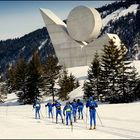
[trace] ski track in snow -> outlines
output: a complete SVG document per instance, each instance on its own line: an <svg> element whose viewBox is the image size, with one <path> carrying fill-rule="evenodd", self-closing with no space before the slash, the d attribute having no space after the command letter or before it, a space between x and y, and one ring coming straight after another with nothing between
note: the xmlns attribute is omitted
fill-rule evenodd
<svg viewBox="0 0 140 140"><path fill-rule="evenodd" d="M35 120L34 117L34 110L32 110L32 106L30 105L12 106L0 106L0 123L1 121L0 129L1 133L0 134L0 138L59 138L72 138L70 139L77 138L97 138L109 138L136 139L140 139L140 125L139 121L140 115L139 111L140 103L132 103L134 104L130 104L108 105L99 105L99 107L97 110L99 114L103 124L103 128L97 116L97 129L95 130L88 130L89 126L89 114L88 112L87 125L86 124L86 118L84 114L84 120L77 120L77 123L73 123L73 131L71 130L71 126L66 126L63 124L61 124L60 117L57 125L55 122L55 116L54 119L48 119L44 105L46 104L42 104L41 113L41 120ZM135 111L131 109L135 107ZM84 107L84 112L85 114L86 110ZM132 116L128 115L132 113ZM126 120L124 119L122 118L126 118ZM123 111L126 110L125 112Z"/></svg>

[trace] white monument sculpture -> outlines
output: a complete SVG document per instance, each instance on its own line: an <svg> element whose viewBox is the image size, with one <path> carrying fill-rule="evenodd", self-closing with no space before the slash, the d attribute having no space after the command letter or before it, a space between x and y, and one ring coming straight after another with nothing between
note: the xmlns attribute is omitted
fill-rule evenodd
<svg viewBox="0 0 140 140"><path fill-rule="evenodd" d="M68 16L67 20L67 24L66 24L52 12L50 10L46 9L40 9L41 13L42 16L50 36L57 57L58 57L60 65L64 65L68 68L71 67L84 66L89 65L92 61L94 57L96 50L101 56L102 52L103 46L108 44L110 39L113 39L116 44L116 45L120 45L120 41L119 37L115 34L108 34L108 33L99 38L97 38L100 33L100 32L102 25L102 21L100 15L96 9L83 6L78 6L71 10L71 11Z"/></svg>

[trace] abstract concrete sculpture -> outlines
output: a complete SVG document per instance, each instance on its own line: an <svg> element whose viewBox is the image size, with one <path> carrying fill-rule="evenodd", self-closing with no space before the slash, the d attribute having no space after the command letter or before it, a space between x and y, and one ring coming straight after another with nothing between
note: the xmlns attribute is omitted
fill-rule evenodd
<svg viewBox="0 0 140 140"><path fill-rule="evenodd" d="M89 65L92 61L94 57L96 50L101 56L102 52L103 46L108 44L109 40L112 39L115 41L116 45L120 45L120 41L119 37L115 34L106 34L103 36L97 39L95 38L99 35L102 24L102 21L100 15L97 11L96 9L92 8L93 9L83 6L78 6L72 10L68 16L67 21L67 26L64 22L48 9L40 9L42 16L48 31L54 48L57 56L61 65L65 65L67 68L72 67L82 66Z"/></svg>
<svg viewBox="0 0 140 140"><path fill-rule="evenodd" d="M67 20L67 27L69 35L75 40L80 41L85 41L89 42L94 39L99 35L101 27L102 27L102 21L99 13L93 8L92 9L84 6L79 6L75 8L69 13Z"/></svg>

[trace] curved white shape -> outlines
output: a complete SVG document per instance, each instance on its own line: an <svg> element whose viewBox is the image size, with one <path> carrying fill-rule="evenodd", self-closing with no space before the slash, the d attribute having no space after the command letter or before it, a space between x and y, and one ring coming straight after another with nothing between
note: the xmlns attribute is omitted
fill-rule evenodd
<svg viewBox="0 0 140 140"><path fill-rule="evenodd" d="M102 21L100 15L97 10L93 8L89 8L84 6L78 6L71 10L71 11L68 16L67 21L67 29L69 34L74 40L81 41L85 41L89 42L94 39L99 35L101 27L102 27Z"/></svg>
<svg viewBox="0 0 140 140"><path fill-rule="evenodd" d="M112 39L117 43L115 44L119 46L120 41L118 36L114 34L106 34L97 39L95 39L92 42L88 43L81 41L77 41L72 38L69 34L67 30L67 25L58 17L51 11L47 9L40 9L41 14L43 18L45 24L47 28L52 43L55 50L56 56L58 57L59 61L60 64L68 68L72 67L85 66L90 65L94 57L96 51L100 54L98 55L102 55L103 46L106 45L108 45L110 39ZM96 27L92 33L95 35L94 33L96 33L96 36L99 29L99 27L97 31ZM97 26L95 21L95 27ZM85 34L82 35L85 36Z"/></svg>
<svg viewBox="0 0 140 140"><path fill-rule="evenodd" d="M49 33L50 38L57 56L61 65L65 65L66 67L77 66L77 63L78 61L80 66L85 65L86 61L84 58L84 52L81 52L81 47L84 46L84 42L78 42L72 39L69 35L67 31L67 27L65 23L51 11L48 9L42 9L41 7L40 11L43 18L45 24Z"/></svg>

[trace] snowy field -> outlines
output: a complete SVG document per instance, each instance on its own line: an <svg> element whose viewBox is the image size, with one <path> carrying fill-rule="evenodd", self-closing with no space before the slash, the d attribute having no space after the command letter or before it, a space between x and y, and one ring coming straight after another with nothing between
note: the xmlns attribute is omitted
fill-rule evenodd
<svg viewBox="0 0 140 140"><path fill-rule="evenodd" d="M75 139L103 139L101 138L108 139L140 139L140 102L131 103L125 104L99 104L99 107L97 109L98 115L100 116L103 126L102 126L97 115L97 130L88 130L89 126L89 116L86 120L86 108L84 108L84 120L78 120L76 124L75 122L72 131L70 126L62 125L60 119L58 124L55 124L55 119L51 119L47 118L45 107L44 108L45 103L41 103L41 120L34 120L34 111L31 105L18 105L17 98L14 94L9 94L7 100L4 104L0 104L0 139L9 139L7 138L16 139L20 139L24 138L31 139L29 138L38 139L63 139L61 138L70 139L68 138ZM88 67L80 67L76 68L72 68L68 70L71 72L79 79L82 85L86 78ZM74 98L79 98L83 96L82 86L81 86L70 93L71 100ZM133 64L137 69L140 73L140 62L136 60Z"/></svg>
<svg viewBox="0 0 140 140"><path fill-rule="evenodd" d="M97 119L97 129L95 130L88 130L89 126L89 117L87 121L88 122L86 126L86 119L84 116L84 120L78 120L77 123L74 123L73 131L72 131L70 126L66 126L62 124L61 125L61 120L59 120L60 124L55 124L55 119L53 120L46 117L46 111L43 103L41 109L42 115L41 120L35 120L34 117L34 112L31 105L26 105L20 106L16 105L10 106L0 106L0 138L9 138L13 139L18 138L18 139L25 138L30 138L37 139L35 138L53 139L72 138L70 139L76 138L87 139L96 139L100 138L111 139L140 139L140 102L136 102L136 103L109 105L111 104L105 104L99 105L98 109L97 110L102 122L103 126L101 124L98 118ZM86 112L85 110L84 113Z"/></svg>

